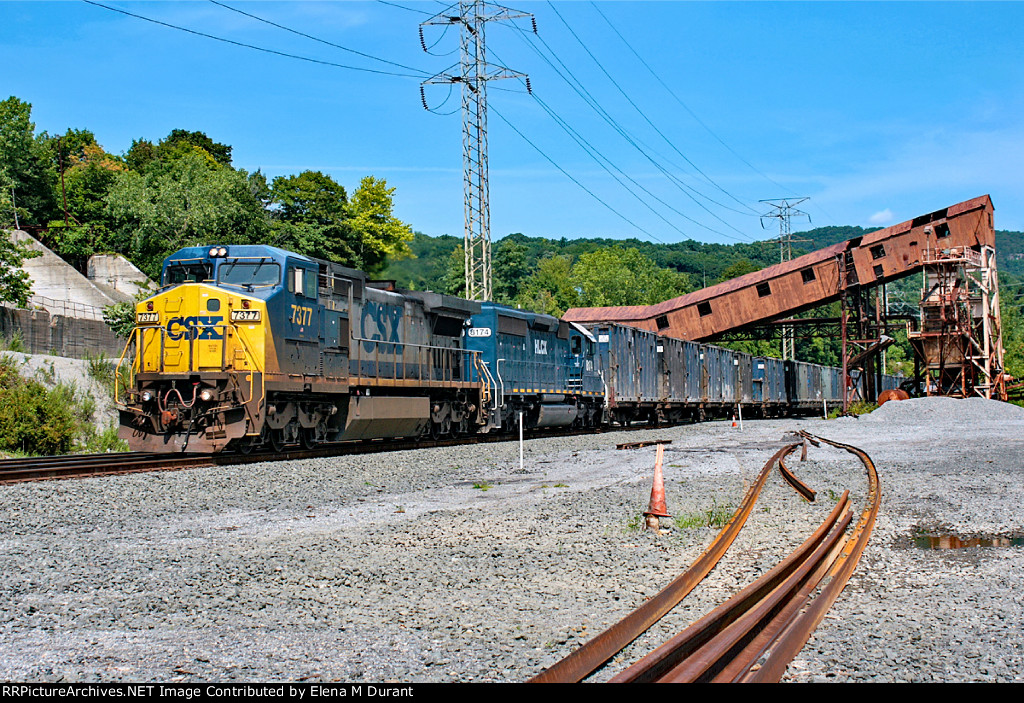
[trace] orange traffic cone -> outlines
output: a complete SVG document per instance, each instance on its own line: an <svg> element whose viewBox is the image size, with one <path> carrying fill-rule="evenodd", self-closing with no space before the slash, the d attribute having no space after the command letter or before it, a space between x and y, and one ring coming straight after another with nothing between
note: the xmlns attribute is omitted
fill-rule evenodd
<svg viewBox="0 0 1024 703"><path fill-rule="evenodd" d="M664 449L664 445L658 443L653 485L648 510L643 513L647 520L647 526L654 531L660 528L659 517L671 517L667 510L662 468Z"/></svg>
<svg viewBox="0 0 1024 703"><path fill-rule="evenodd" d="M737 427L737 423L735 415L732 415L732 426L733 428Z"/></svg>

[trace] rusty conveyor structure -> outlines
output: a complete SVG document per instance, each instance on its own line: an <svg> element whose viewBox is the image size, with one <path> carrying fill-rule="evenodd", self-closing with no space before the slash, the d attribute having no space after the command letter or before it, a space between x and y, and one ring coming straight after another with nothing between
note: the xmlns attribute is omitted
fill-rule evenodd
<svg viewBox="0 0 1024 703"><path fill-rule="evenodd" d="M995 281L993 206L989 195L984 195L724 282L655 305L569 309L564 319L583 324L610 322L641 328L666 336L695 341L714 341L728 334L782 320L795 323L792 316L835 301L843 302L841 324L844 346L844 368L848 358L847 341L863 348L879 341L885 330L884 315L877 297L871 312L867 291L921 271L938 258L965 251L981 254L986 266L985 281ZM990 293L983 327L992 338L977 344L957 344L961 347L981 349L989 358L972 360L972 370L981 377L969 390L990 398L1002 376L1002 355L997 296ZM847 322L853 320L855 329L848 338ZM923 359L927 369L935 365L935 360ZM865 369L866 383L871 386L869 369ZM872 388L867 388L867 397L873 397ZM877 318L873 329L869 317Z"/></svg>

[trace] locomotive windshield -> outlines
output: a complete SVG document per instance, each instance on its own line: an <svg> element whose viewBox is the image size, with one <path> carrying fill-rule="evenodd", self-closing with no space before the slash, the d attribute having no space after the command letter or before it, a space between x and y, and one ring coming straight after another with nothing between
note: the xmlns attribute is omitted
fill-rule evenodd
<svg viewBox="0 0 1024 703"><path fill-rule="evenodd" d="M209 263L193 261L177 261L168 264L163 274L163 286L176 285L191 282L198 282L212 279L212 265Z"/></svg>
<svg viewBox="0 0 1024 703"><path fill-rule="evenodd" d="M269 286L279 285L281 276L279 263L267 260L254 261L232 260L226 260L218 267L218 283L222 285L228 285L248 287Z"/></svg>

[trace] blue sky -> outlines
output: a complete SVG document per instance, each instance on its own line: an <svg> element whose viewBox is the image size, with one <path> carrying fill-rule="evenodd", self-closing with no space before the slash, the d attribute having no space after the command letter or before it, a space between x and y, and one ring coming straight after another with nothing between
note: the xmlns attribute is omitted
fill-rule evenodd
<svg viewBox="0 0 1024 703"><path fill-rule="evenodd" d="M489 83L492 235L639 237L667 243L688 239L727 243L769 238L776 226L761 227L762 199L810 197L801 207L812 219L793 220L793 230L826 225L888 225L988 192L994 198L997 228L1024 231L1024 5L1014 2L755 2L521 2L509 6L535 15L538 36L527 19L487 25L488 58L530 76L534 97L514 78ZM457 30L426 27L427 55L420 46L418 24L447 6L437 1L393 0L399 7L379 2L231 2L224 4L344 47L417 69L415 73L283 31L209 2L134 2L98 0L105 5L227 39L322 61L409 74L412 78L362 72L255 51L153 24L82 2L0 2L0 93L31 102L37 130L89 128L108 151L123 153L137 137L157 140L176 128L198 130L233 146L234 165L273 177L312 169L329 173L351 191L363 176L375 175L396 188L396 214L424 233L462 235L462 157L459 89L427 86L428 113L419 102L421 77L446 71L459 59ZM544 106L606 159L619 183L563 130ZM575 79L607 115L612 127L564 79Z"/></svg>

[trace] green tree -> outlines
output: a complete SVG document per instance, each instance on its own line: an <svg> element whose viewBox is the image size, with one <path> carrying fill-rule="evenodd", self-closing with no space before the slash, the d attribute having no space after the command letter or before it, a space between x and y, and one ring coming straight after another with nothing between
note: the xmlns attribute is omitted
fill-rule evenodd
<svg viewBox="0 0 1024 703"><path fill-rule="evenodd" d="M318 171L304 171L296 176L281 176L273 179L271 191L272 201L277 208L277 216L286 222L322 225L338 225L348 217L348 200L345 188L330 177Z"/></svg>
<svg viewBox="0 0 1024 703"><path fill-rule="evenodd" d="M560 316L568 309L579 305L579 296L571 281L571 275L573 264L572 257L565 255L553 255L540 259L535 270L522 284L515 302L522 308L538 312Z"/></svg>
<svg viewBox="0 0 1024 703"><path fill-rule="evenodd" d="M34 132L35 126L31 119L31 105L13 96L0 103L0 179L9 197L13 189L15 203L19 208L19 221L37 224L47 222L54 213L55 207L52 185L56 177L56 171L52 166L45 146L46 138L36 139Z"/></svg>
<svg viewBox="0 0 1024 703"><path fill-rule="evenodd" d="M172 162L163 170L150 170L146 175L133 171L118 172L106 199L108 213L112 223L111 248L126 255L149 276L157 277L163 258L180 247L216 243L225 244L260 243L266 241L269 231L266 212L251 190L247 173L220 166L197 151L191 151Z"/></svg>
<svg viewBox="0 0 1024 703"><path fill-rule="evenodd" d="M440 287L441 291L447 294L460 297L464 295L466 291L465 278L465 250L463 244L459 244L451 253L446 260L445 270L440 282Z"/></svg>
<svg viewBox="0 0 1024 703"><path fill-rule="evenodd" d="M381 272L388 258L401 258L411 256L408 243L413 238L412 227L393 215L393 196L396 188L388 188L385 180L369 176L362 179L359 186L352 195L349 205L349 218L346 223L352 232L355 245L358 267L370 273Z"/></svg>
<svg viewBox="0 0 1024 703"><path fill-rule="evenodd" d="M1000 307L1004 353L1004 367L1006 372L1019 380L1024 379L1024 318L1019 301L1011 300L1007 303L1003 303Z"/></svg>
<svg viewBox="0 0 1024 703"><path fill-rule="evenodd" d="M17 242L10 238L7 232L0 231L0 302L14 303L19 308L27 308L28 298L31 293L31 278L21 267L24 259L39 256L40 252L29 249L27 245L21 242ZM0 208L4 200L0 197Z"/></svg>
<svg viewBox="0 0 1024 703"><path fill-rule="evenodd" d="M720 283L759 270L759 267L754 264L749 260L744 258L737 261L726 268L719 277L716 283Z"/></svg>
<svg viewBox="0 0 1024 703"><path fill-rule="evenodd" d="M157 160L157 154L155 145L150 141L143 139L133 140L132 145L125 155L125 159L126 163L131 170L141 173L145 171L149 165Z"/></svg>
<svg viewBox="0 0 1024 703"><path fill-rule="evenodd" d="M173 160L191 152L195 148L199 148L212 157L221 166L230 167L232 158L232 146L220 143L214 141L203 132L174 129L165 139L161 140L156 149L157 157L164 160Z"/></svg>
<svg viewBox="0 0 1024 703"><path fill-rule="evenodd" d="M527 246L510 237L501 239L493 248L492 261L492 275L493 297L496 302L511 303L515 300L519 293L520 286L528 277L530 270L527 257Z"/></svg>
<svg viewBox="0 0 1024 703"><path fill-rule="evenodd" d="M643 305L653 304L677 297L691 290L688 275L659 267L650 259L635 249L616 245L581 255L578 262L573 266L570 279L579 296L579 305L589 307Z"/></svg>

